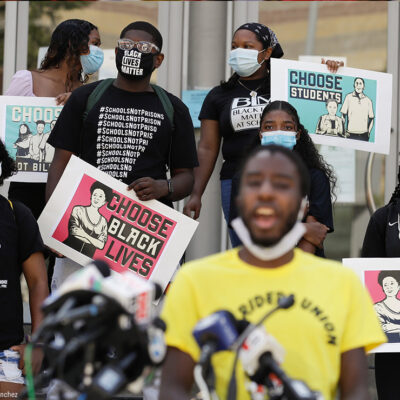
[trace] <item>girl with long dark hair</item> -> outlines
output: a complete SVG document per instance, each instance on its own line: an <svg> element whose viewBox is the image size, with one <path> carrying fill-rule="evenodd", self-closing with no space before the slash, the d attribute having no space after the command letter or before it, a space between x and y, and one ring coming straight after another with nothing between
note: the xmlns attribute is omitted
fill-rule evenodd
<svg viewBox="0 0 400 400"><path fill-rule="evenodd" d="M12 96L56 97L57 104L64 104L68 98L72 90L82 85L87 78L87 73L93 73L96 65L98 70L101 64L102 52L99 56L101 40L97 27L87 21L78 19L72 19L61 22L54 30L48 49L39 69L35 71L21 70L14 75L5 95ZM30 208L36 219L40 216L45 204L45 183L29 183L11 182L8 197L21 201Z"/></svg>
<svg viewBox="0 0 400 400"><path fill-rule="evenodd" d="M335 198L336 177L331 166L327 164L319 153L305 128L301 123L296 109L286 101L274 101L267 105L262 112L259 135L253 143L253 147L258 146L261 140L262 145L274 144L283 146L291 149L299 155L308 168L311 183L308 195L308 210L304 222L306 233L298 244L302 250L324 257L323 242L327 233L333 231L333 219L331 198ZM232 182L232 194L230 213L230 221L237 217L237 212L234 201L237 193L239 184L236 174Z"/></svg>

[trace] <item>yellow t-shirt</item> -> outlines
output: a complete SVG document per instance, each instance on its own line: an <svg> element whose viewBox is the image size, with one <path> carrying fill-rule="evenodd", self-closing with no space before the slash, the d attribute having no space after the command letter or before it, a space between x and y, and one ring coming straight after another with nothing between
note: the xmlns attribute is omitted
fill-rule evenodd
<svg viewBox="0 0 400 400"><path fill-rule="evenodd" d="M276 305L279 296L294 294L296 303L289 309L278 311L263 323L268 332L274 336L287 352L282 367L290 377L303 380L314 390L321 392L325 399L334 399L339 377L341 353L364 346L367 351L386 341L368 294L355 274L339 263L314 256L297 249L291 262L276 269L264 269L247 264L238 257L238 248L189 263L180 270L167 295L162 317L167 325L166 338L167 344L189 354L196 362L201 351L191 333L198 321L218 310L228 310L238 319L245 318L255 324L269 310ZM233 361L233 352L224 351L213 354L212 361L217 379L217 392L221 400L225 399ZM238 364L237 380L239 400L251 399L244 386L244 372Z"/></svg>

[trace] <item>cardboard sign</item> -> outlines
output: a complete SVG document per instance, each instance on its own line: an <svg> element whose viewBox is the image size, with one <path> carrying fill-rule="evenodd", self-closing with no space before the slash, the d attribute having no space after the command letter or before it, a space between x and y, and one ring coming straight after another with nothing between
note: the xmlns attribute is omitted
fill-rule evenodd
<svg viewBox="0 0 400 400"><path fill-rule="evenodd" d="M388 342L374 349L373 352L400 352L400 258L350 258L342 260L343 264L351 268L355 271L370 294L383 330L387 336Z"/></svg>
<svg viewBox="0 0 400 400"><path fill-rule="evenodd" d="M92 259L104 260L113 270L120 272L128 270L144 278L153 280L165 288L176 269L180 259L197 227L198 223L156 200L139 201L134 192L126 190L127 185L90 165L73 155L57 186L38 221L43 240L50 247L81 265L85 265Z"/></svg>
<svg viewBox="0 0 400 400"><path fill-rule="evenodd" d="M325 65L287 60L271 59L271 73L274 78L271 82L271 99L287 101L296 108L301 122L307 130L315 143L343 147L372 152L389 154L391 121L392 79L390 74L343 67L335 74L330 73Z"/></svg>
<svg viewBox="0 0 400 400"><path fill-rule="evenodd" d="M0 135L1 139L5 144L7 150L10 155L16 162L18 173L8 179L9 181L28 182L47 182L47 172L54 155L54 148L47 143L51 131L61 111L62 106L57 106L54 98L40 97L4 96L0 96Z"/></svg>

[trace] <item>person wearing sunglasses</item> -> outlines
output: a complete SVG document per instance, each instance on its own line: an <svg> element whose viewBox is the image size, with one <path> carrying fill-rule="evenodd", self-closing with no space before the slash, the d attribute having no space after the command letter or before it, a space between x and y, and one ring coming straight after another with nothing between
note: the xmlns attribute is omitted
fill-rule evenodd
<svg viewBox="0 0 400 400"><path fill-rule="evenodd" d="M139 21L127 25L122 31L115 50L115 60L118 71L117 78L107 87L94 106L87 112L88 97L102 81L89 84L74 91L61 113L47 141L55 148L55 155L49 170L47 186L47 199L51 195L65 168L72 154L78 155L85 161L127 184L129 190L133 190L141 202L156 199L172 207L172 201L177 201L190 194L193 184L193 168L198 165L193 125L187 108L180 99L167 92L163 91L173 109L173 120L172 122L164 104L150 82L152 73L163 64L164 55L161 51L163 42L160 32L150 23ZM68 259L57 259L53 282L55 287L80 266ZM167 164L171 173L171 179L166 179Z"/></svg>

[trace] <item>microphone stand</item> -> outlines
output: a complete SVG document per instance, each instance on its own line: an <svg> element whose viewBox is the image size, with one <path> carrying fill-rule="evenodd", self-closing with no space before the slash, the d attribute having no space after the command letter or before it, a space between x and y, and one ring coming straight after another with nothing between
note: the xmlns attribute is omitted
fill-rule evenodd
<svg viewBox="0 0 400 400"><path fill-rule="evenodd" d="M237 396L236 377L236 371L239 354L240 349L249 334L253 331L259 326L268 318L274 313L280 309L286 309L291 307L294 303L294 295L292 294L288 296L280 298L276 307L266 313L256 325L249 324L236 340L231 347L234 352L235 350L235 357L232 368L231 377L229 382L227 400L236 400Z"/></svg>

